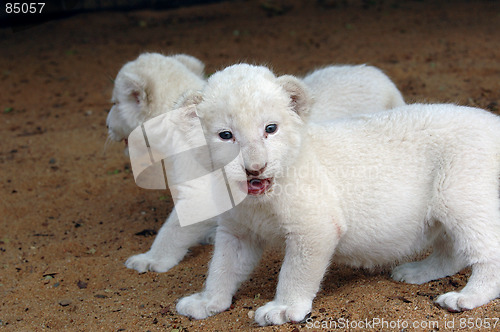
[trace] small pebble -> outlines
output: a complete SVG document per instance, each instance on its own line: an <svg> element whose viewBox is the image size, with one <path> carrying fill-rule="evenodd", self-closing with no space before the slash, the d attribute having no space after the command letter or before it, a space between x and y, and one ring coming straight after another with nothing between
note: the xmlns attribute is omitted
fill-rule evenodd
<svg viewBox="0 0 500 332"><path fill-rule="evenodd" d="M88 285L87 283L80 280L77 283L78 288L81 289L86 289Z"/></svg>
<svg viewBox="0 0 500 332"><path fill-rule="evenodd" d="M251 310L249 311L248 312L248 317L251 319L253 319L255 315L255 311Z"/></svg>
<svg viewBox="0 0 500 332"><path fill-rule="evenodd" d="M64 307L69 305L73 302L72 301L68 299L63 299L65 300L61 300L59 303L60 305Z"/></svg>

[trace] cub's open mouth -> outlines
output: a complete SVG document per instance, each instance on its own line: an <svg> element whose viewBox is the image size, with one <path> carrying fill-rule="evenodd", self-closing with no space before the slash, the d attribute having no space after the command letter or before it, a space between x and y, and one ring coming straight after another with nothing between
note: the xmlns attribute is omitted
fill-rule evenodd
<svg viewBox="0 0 500 332"><path fill-rule="evenodd" d="M266 179L262 179L252 178L254 179L249 179L247 182L248 194L251 195L257 196L258 195L264 194L272 185L272 179L270 178Z"/></svg>
<svg viewBox="0 0 500 332"><path fill-rule="evenodd" d="M125 143L126 146L128 146L128 139L126 138L124 139L123 139Z"/></svg>

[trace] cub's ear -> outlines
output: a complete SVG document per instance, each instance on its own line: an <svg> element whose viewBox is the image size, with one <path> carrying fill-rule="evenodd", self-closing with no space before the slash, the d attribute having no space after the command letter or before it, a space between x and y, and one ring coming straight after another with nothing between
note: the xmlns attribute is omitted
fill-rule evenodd
<svg viewBox="0 0 500 332"><path fill-rule="evenodd" d="M296 112L301 118L307 117L310 111L313 100L308 88L301 80L293 76L289 75L284 75L277 78L277 83L289 94L290 98L290 103L292 110Z"/></svg>
<svg viewBox="0 0 500 332"><path fill-rule="evenodd" d="M147 105L149 102L149 87L146 79L139 76L135 74L129 73L124 73L122 77L117 84L116 88L123 94L125 95L129 102L134 102L140 107Z"/></svg>
<svg viewBox="0 0 500 332"><path fill-rule="evenodd" d="M186 92L177 102L175 106L178 108L185 107L193 105L195 106L199 104L200 104L203 99L203 96L201 91L195 91L191 90L191 91Z"/></svg>
<svg viewBox="0 0 500 332"><path fill-rule="evenodd" d="M185 137L188 141L192 141L195 136L197 131L201 130L201 126L200 119L196 112L196 106L191 104L191 105L184 107L178 108L174 110L167 112L170 118L170 120L180 132L187 134L189 136ZM205 144L203 141L201 145Z"/></svg>
<svg viewBox="0 0 500 332"><path fill-rule="evenodd" d="M192 56L184 54L176 54L178 55L173 55L172 57L181 63L194 73L199 76L199 77L204 78L204 70L205 66L203 62L202 62L198 59Z"/></svg>

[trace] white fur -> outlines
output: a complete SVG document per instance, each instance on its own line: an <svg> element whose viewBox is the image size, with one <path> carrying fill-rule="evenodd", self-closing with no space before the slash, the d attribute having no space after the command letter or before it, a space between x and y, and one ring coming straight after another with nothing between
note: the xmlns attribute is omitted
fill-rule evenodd
<svg viewBox="0 0 500 332"><path fill-rule="evenodd" d="M316 70L309 74L303 79L313 93L314 104L312 107L309 121L322 122L359 113L376 112L404 105L403 99L400 92L388 77L380 70L374 67L362 65L355 66L343 65L335 65ZM160 230L150 250L146 253L130 257L126 262L126 266L141 272L149 270L157 272L165 272L180 262L190 247L197 244L201 241L212 242L216 225L215 221L208 221L181 229L176 214L172 213ZM198 102L199 96L191 94L191 99L184 102L186 104Z"/></svg>
<svg viewBox="0 0 500 332"><path fill-rule="evenodd" d="M500 211L499 188L500 158L500 118L483 110L452 105L408 105L389 111L338 120L322 126L305 122L311 104L307 87L293 76L276 77L265 68L246 65L235 65L210 77L197 108L209 145L221 141L218 132L229 131L234 135L226 144L239 144L245 164L238 166L251 170L261 169L259 175L249 175L249 179L272 179L272 187L264 194L250 197L220 219L216 234L215 247L203 292L180 299L176 307L180 314L201 319L225 310L230 306L232 297L257 264L264 248L270 245L285 246L285 255L274 300L256 310L255 321L262 326L302 320L311 309L313 300L331 260L359 267L375 267L400 262L432 245L434 252L423 262L404 264L395 269L393 277L397 280L421 283L453 274L467 266L472 266L472 273L466 286L461 291L447 293L437 298L437 303L451 311L467 310L486 304L500 294ZM265 130L269 124L278 124L278 130L270 135ZM217 158L216 149L211 153ZM232 170L226 170L228 178Z"/></svg>
<svg viewBox="0 0 500 332"><path fill-rule="evenodd" d="M144 53L135 60L124 65L116 77L112 100L114 104L107 117L107 122L109 138L116 141L120 141L127 138L133 129L139 126L145 121L177 107L177 103L185 94L202 89L206 82L204 78L204 64L199 60L191 56L182 54L167 56L155 53ZM204 241L213 241L215 222L208 222L190 227L180 228L177 214L173 211L160 231L155 242L148 252L130 257L125 263L127 267L143 272L149 270L164 272L176 265L185 255L189 247Z"/></svg>
<svg viewBox="0 0 500 332"><path fill-rule="evenodd" d="M307 75L303 80L313 94L315 101L309 120L313 122L321 122L347 116L369 112L371 113L394 108L405 104L404 100L400 92L392 81L379 69L373 66L359 65L336 65L319 69Z"/></svg>
<svg viewBox="0 0 500 332"><path fill-rule="evenodd" d="M115 141L120 141L126 139L132 131L145 121L175 108L177 101L186 93L202 89L205 83L203 74L204 64L196 58L182 54L171 56L166 56L156 53L143 53L136 60L129 62L122 67L115 80L112 100L114 104L109 113L107 119L108 132L109 138Z"/></svg>

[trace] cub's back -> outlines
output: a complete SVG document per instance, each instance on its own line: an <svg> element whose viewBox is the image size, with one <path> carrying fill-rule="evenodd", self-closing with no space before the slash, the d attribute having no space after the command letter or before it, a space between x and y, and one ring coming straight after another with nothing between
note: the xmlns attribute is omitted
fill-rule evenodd
<svg viewBox="0 0 500 332"><path fill-rule="evenodd" d="M424 184L428 180L418 178L433 173L439 164L451 162L459 158L465 163L460 167L476 167L475 163L495 159L500 164L500 117L480 109L446 104L436 105L415 104L401 107L390 111L336 120L323 125L308 124L308 134L302 150L310 156L304 160L315 158L316 162L327 168L336 181L348 181L362 189L371 182L377 182L381 186L395 179L399 181Z"/></svg>
<svg viewBox="0 0 500 332"><path fill-rule="evenodd" d="M361 115L341 119L321 124L309 124L308 129L309 134L320 140L325 140L330 143L344 141L343 137L348 137L347 147L359 140L364 143L376 141L380 143L400 142L426 143L434 142L438 143L444 140L449 140L448 144L453 145L454 140L459 144L475 146L481 140L500 143L500 117L482 109L448 104L414 104L402 106L391 110L371 114Z"/></svg>

